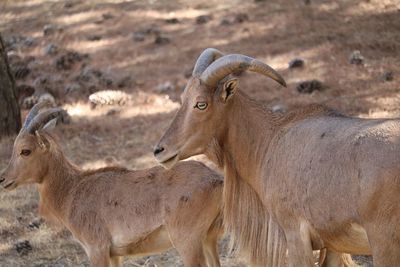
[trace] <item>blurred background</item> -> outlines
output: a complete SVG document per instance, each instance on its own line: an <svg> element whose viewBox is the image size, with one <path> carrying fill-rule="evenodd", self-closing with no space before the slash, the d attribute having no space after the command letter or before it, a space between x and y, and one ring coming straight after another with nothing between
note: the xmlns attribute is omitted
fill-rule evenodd
<svg viewBox="0 0 400 267"><path fill-rule="evenodd" d="M177 0L134 0L130 1L114 0L67 1L45 0L0 0L0 34L3 40L3 49L13 76L22 118L35 103L46 98L67 111L57 132L68 157L84 168L94 168L118 164L134 169L139 169L156 165L151 150L180 106L179 97L186 84L198 55L207 47L214 47L226 53L241 53L264 61L279 71L288 83L288 88L282 88L271 80L256 74L246 73L240 78L240 88L276 112L284 113L298 106L311 103L321 103L347 114L362 117L399 117L400 110L400 0L259 0L255 1ZM67 231L45 224L38 216L38 195L34 186L26 186L12 192L0 191L0 266L88 266L87 256ZM138 259L126 259L126 266L183 266L174 250L160 255ZM5 167L9 159L15 134L8 134L0 139L0 169ZM221 258L223 266L236 267L247 265L229 255L225 240L221 245ZM372 267L370 258L358 257L359 262Z"/></svg>

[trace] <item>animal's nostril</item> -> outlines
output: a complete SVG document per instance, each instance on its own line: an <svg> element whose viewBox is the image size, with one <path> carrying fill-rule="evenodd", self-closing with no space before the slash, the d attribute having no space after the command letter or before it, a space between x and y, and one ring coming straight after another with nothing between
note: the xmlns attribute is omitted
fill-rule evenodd
<svg viewBox="0 0 400 267"><path fill-rule="evenodd" d="M0 178L0 183L4 182L5 180L5 178L1 177Z"/></svg>
<svg viewBox="0 0 400 267"><path fill-rule="evenodd" d="M163 150L164 152L164 148L162 147L156 147L154 151L154 155L156 155L162 152Z"/></svg>

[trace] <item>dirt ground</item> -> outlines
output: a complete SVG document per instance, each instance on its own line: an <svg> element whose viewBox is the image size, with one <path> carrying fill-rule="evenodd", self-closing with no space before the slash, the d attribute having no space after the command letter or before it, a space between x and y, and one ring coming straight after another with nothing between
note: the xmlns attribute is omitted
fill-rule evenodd
<svg viewBox="0 0 400 267"><path fill-rule="evenodd" d="M399 117L400 110L400 0L311 0L309 4L301 0L256 1L176 0L165 1L149 0L126 1L118 0L69 1L37 0L23 1L13 0L1 0L0 5L0 30L8 47L9 61L16 76L17 86L31 86L36 90L33 98L21 100L24 116L34 100L47 92L54 96L56 103L66 109L71 117L71 123L58 127L58 133L68 156L83 168L95 168L118 163L136 170L157 164L152 155L152 148L168 125L179 105L179 97L197 57L205 47L215 47L227 53L241 53L263 60L279 71L287 81L288 87L284 88L260 75L246 74L241 77L241 88L269 107L284 112L297 106L312 103L323 103L346 114L364 117ZM38 195L34 186L26 186L12 192L0 191L0 266L88 266L88 260L83 251L67 232L44 223L38 217ZM124 91L128 97L124 105L108 105L92 108L87 97L92 93L107 89ZM138 259L126 259L126 266L183 266L174 250L160 255ZM13 137L0 139L0 170L6 166L11 152ZM221 243L221 258L223 266L235 267L247 266L229 254L225 241ZM315 79L322 83L310 94L298 92L297 87L301 82ZM288 68L288 63L295 58L305 60L302 68ZM352 65L349 58L358 49L362 56L352 58ZM372 266L370 260L360 257L365 266Z"/></svg>

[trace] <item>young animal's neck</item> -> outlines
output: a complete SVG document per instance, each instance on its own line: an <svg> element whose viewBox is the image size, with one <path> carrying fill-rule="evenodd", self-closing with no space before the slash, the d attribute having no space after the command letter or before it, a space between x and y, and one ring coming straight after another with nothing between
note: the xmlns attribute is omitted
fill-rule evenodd
<svg viewBox="0 0 400 267"><path fill-rule="evenodd" d="M65 215L66 208L71 197L70 193L80 180L80 175L82 171L65 157L61 151L57 149L57 150L53 152L49 160L48 170L43 179L43 182L38 186L40 195L40 210L43 217L49 217L50 220L55 220L62 221Z"/></svg>
<svg viewBox="0 0 400 267"><path fill-rule="evenodd" d="M261 167L263 162L271 139L275 131L273 121L274 115L269 111L243 93L238 92L231 101L235 101L230 105L229 116L226 126L215 143L213 151L213 155L208 156L222 168L235 169L235 173L251 185L256 187L259 182Z"/></svg>

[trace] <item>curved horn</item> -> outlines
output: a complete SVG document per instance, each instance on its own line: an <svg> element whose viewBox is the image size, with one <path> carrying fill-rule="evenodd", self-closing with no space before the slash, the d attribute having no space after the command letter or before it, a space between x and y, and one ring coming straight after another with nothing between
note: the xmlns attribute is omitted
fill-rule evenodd
<svg viewBox="0 0 400 267"><path fill-rule="evenodd" d="M26 117L24 124L22 128L25 129L27 128L33 119L38 114L41 109L47 106L49 106L52 104L48 101L41 101L33 106Z"/></svg>
<svg viewBox="0 0 400 267"><path fill-rule="evenodd" d="M62 109L58 108L50 108L52 109L48 109L38 114L32 121L29 125L27 129L27 130L29 133L33 133L37 130L38 130L42 127L48 122L53 119L58 117L61 115Z"/></svg>
<svg viewBox="0 0 400 267"><path fill-rule="evenodd" d="M280 74L276 72L273 68L266 64L258 60L244 55L238 54L231 54L222 57L213 62L201 75L200 79L207 85L212 86L216 86L219 81L228 75L235 72L248 70L262 74L271 78L286 87L286 83Z"/></svg>
<svg viewBox="0 0 400 267"><path fill-rule="evenodd" d="M223 56L223 53L216 49L212 48L206 48L201 54L198 58L195 65L194 69L192 73L192 76L200 76L209 65L217 59Z"/></svg>

